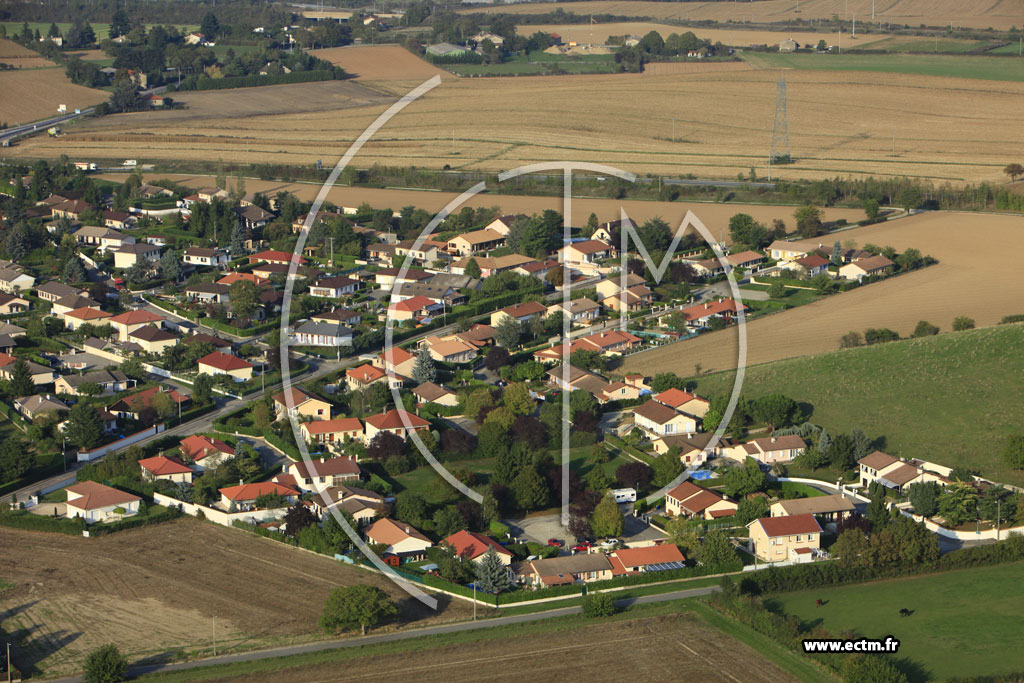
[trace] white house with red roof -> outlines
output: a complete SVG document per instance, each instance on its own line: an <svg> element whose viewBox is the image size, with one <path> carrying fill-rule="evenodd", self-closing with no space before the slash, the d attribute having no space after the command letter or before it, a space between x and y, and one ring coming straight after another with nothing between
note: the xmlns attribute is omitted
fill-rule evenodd
<svg viewBox="0 0 1024 683"><path fill-rule="evenodd" d="M195 469L199 471L216 468L235 457L236 453L234 448L219 439L203 435L194 434L182 440L178 447L184 457L194 462Z"/></svg>
<svg viewBox="0 0 1024 683"><path fill-rule="evenodd" d="M400 347L393 346L383 351L374 358L373 365L384 370L406 377L410 377L412 375L415 362L415 355L405 349Z"/></svg>
<svg viewBox="0 0 1024 683"><path fill-rule="evenodd" d="M697 517L709 520L734 515L739 505L720 494L702 487L690 481L684 481L666 494L665 503L666 511L672 516Z"/></svg>
<svg viewBox="0 0 1024 683"><path fill-rule="evenodd" d="M751 457L761 462L769 465L778 462L790 462L806 450L806 442L797 435L784 435L758 438L746 443L738 444L722 454L737 460L745 461L747 457Z"/></svg>
<svg viewBox="0 0 1024 683"><path fill-rule="evenodd" d="M614 256L615 250L610 244L597 240L590 239L572 243L557 250L558 261L571 268L586 274L597 274L597 262Z"/></svg>
<svg viewBox="0 0 1024 683"><path fill-rule="evenodd" d="M294 385L290 390L290 396L293 408L288 409L288 397L284 391L274 395L275 413L276 418L280 420L287 416L291 416L297 419L308 418L315 420L330 420L332 411L331 404Z"/></svg>
<svg viewBox="0 0 1024 683"><path fill-rule="evenodd" d="M254 366L244 359L217 351L214 351L198 360L198 372L212 375L227 374L233 377L235 382L243 382L252 378Z"/></svg>
<svg viewBox="0 0 1024 683"><path fill-rule="evenodd" d="M718 300L705 302L682 309L682 313L689 325L696 327L707 327L711 319L715 317L724 319L728 324L737 315L738 305L731 297ZM748 310L745 305L739 304L743 311Z"/></svg>
<svg viewBox="0 0 1024 683"><path fill-rule="evenodd" d="M509 567L513 558L513 554L495 540L481 534L462 529L442 540L441 544L451 546L454 550L456 556L462 559L479 563L489 549L493 548L504 565Z"/></svg>
<svg viewBox="0 0 1024 683"><path fill-rule="evenodd" d="M693 416L677 411L655 400L649 400L633 409L634 422L636 426L647 432L655 438L678 434L694 434L699 430L698 419Z"/></svg>
<svg viewBox="0 0 1024 683"><path fill-rule="evenodd" d="M403 561L415 561L426 557L426 552L433 544L424 534L408 524L387 518L383 518L376 521L365 529L364 534L368 542L384 546L384 553L396 556Z"/></svg>
<svg viewBox="0 0 1024 683"><path fill-rule="evenodd" d="M513 305L492 313L490 317L490 325L494 327L500 324L504 318L510 317L522 323L527 322L532 319L538 317L546 317L547 309L544 304L537 301L530 301Z"/></svg>
<svg viewBox="0 0 1024 683"><path fill-rule="evenodd" d="M164 480L176 483L192 483L193 477L193 471L179 458L172 456L160 455L138 460L142 473L143 479L147 481Z"/></svg>
<svg viewBox="0 0 1024 683"><path fill-rule="evenodd" d="M103 325L108 319L114 317L109 313L93 307L87 306L68 311L63 314L63 321L67 328L73 331L86 324L90 324L96 326Z"/></svg>
<svg viewBox="0 0 1024 683"><path fill-rule="evenodd" d="M395 320L401 321L413 319L423 319L441 313L444 308L444 304L436 303L430 299L422 295L418 295L389 305L388 310L389 315Z"/></svg>
<svg viewBox="0 0 1024 683"><path fill-rule="evenodd" d="M84 481L65 488L67 494L66 513L69 518L82 518L88 523L115 521L138 513L140 501L140 497L100 483L91 481Z"/></svg>
<svg viewBox="0 0 1024 683"><path fill-rule="evenodd" d="M277 494L284 498L289 506L299 499L299 492L295 488L274 482L257 482L218 489L221 496L220 505L226 510L234 509L238 511L248 511L256 508L256 500L262 496Z"/></svg>
<svg viewBox="0 0 1024 683"><path fill-rule="evenodd" d="M410 430L429 430L431 425L428 421L416 415L400 409L394 409L365 418L364 443L369 445L380 432L389 432L405 440Z"/></svg>
<svg viewBox="0 0 1024 683"><path fill-rule="evenodd" d="M384 383L391 388L401 388L405 382L405 378L394 374L390 374L372 364L368 363L355 368L346 369L346 384L350 391L360 390L378 382Z"/></svg>

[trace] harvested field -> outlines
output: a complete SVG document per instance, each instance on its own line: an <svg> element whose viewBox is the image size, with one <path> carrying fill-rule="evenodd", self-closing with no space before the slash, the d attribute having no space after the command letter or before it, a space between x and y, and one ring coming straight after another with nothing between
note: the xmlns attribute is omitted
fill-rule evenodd
<svg viewBox="0 0 1024 683"><path fill-rule="evenodd" d="M69 111L94 105L107 100L110 96L106 92L72 84L60 68L6 71L0 72L0 92L5 93L0 100L0 120L12 126L57 115L58 104L66 104Z"/></svg>
<svg viewBox="0 0 1024 683"><path fill-rule="evenodd" d="M55 66L53 62L43 57L38 53L8 39L0 39L0 63L8 64L20 69L25 68L31 68L50 67Z"/></svg>
<svg viewBox="0 0 1024 683"><path fill-rule="evenodd" d="M546 25L522 24L517 27L518 33L528 36L537 31L559 34L564 42L593 43L598 44L606 42L609 36L635 35L642 37L652 30L658 32L664 40L672 33L681 34L691 30L698 38L709 40L713 43L720 42L728 46L740 47L759 44L776 45L782 40L791 38L802 44L815 44L822 39L831 44L837 40L836 32L798 32L707 28L700 26L681 26L644 22L618 22L587 25L550 24ZM864 46L871 42L885 39L884 35L866 35L858 40L858 46ZM672 3L677 8L682 5ZM844 50L846 41L844 35Z"/></svg>
<svg viewBox="0 0 1024 683"><path fill-rule="evenodd" d="M686 62L653 62L645 65L643 75L650 76L658 76L688 74L701 74L742 71L747 71L753 68L749 63L742 61L708 62L694 61Z"/></svg>
<svg viewBox="0 0 1024 683"><path fill-rule="evenodd" d="M758 205L669 202L583 198L573 198L573 224L582 225L593 211L601 221L618 219L621 206L633 219L642 222L658 216L677 227L688 210L693 210L711 231L728 241L728 221L734 214L743 212L768 225L776 217L791 223L795 207ZM337 187L330 191L327 200L337 205L355 207L366 201L376 208L392 208L397 210L409 204L435 213L456 197L456 193L409 190ZM562 210L562 198L556 197L517 195L478 194L465 204L474 207L500 207L506 213L539 213L547 209ZM304 201L312 201L322 185L311 183L289 183L246 179L246 189L251 192L275 193L284 190L291 192ZM166 178L190 187L210 186L216 182L214 176L192 175L174 175L154 173L144 175L146 182ZM864 217L861 209L825 208L825 219L830 222L843 218L852 221ZM122 182L126 176L117 174L104 174L96 177Z"/></svg>
<svg viewBox="0 0 1024 683"><path fill-rule="evenodd" d="M588 681L618 681L628 677L643 680L697 680L711 683L745 681L764 683L778 683L797 680L748 646L719 631L691 613L677 615L606 622L575 623L576 628L540 633L527 626L522 634L510 637L455 644L409 652L358 656L358 652L343 653L343 660L273 670L274 680L281 683L298 683L339 679L339 666L344 668L344 680L374 680L400 678L422 681L482 680L493 681L521 681L524 674L522 663L547 661L564 671L585 671ZM231 669L214 670L219 681L249 681L253 675L226 676Z"/></svg>
<svg viewBox="0 0 1024 683"><path fill-rule="evenodd" d="M845 19L855 16L862 21L872 15L872 0L804 0L798 3L788 0L758 0L742 3L714 2L650 2L626 0L601 0L584 2L519 4L500 7L502 13L519 14L544 14L559 8L582 16L597 14L664 19L691 20L772 22L819 19L830 20L835 16ZM966 3L961 0L892 0L887 3L876 3L877 17L880 21L917 27L921 24L932 26L956 26L1005 30L1021 25L1024 14L1024 0L1004 0L982 3ZM493 5L462 9L463 13L496 11Z"/></svg>
<svg viewBox="0 0 1024 683"><path fill-rule="evenodd" d="M790 310L758 319L747 325L749 365L837 350L840 336L849 331L888 327L908 337L919 320L926 320L948 332L955 317L967 314L981 327L993 325L1006 315L1024 313L1024 283L1017 268L991 266L991 255L982 245L999 245L1000 252L1015 253L1024 248L1024 217L946 213L926 214L837 233L823 238L826 242L854 240L857 244L892 245L899 251L912 247L939 260L938 265L892 278ZM666 370L687 373L699 361L705 372L735 369L737 354L737 329L732 327L687 341L630 356L620 370L651 375Z"/></svg>
<svg viewBox="0 0 1024 683"><path fill-rule="evenodd" d="M465 78L446 82L404 110L367 143L355 161L360 168L376 163L462 170L501 170L532 162L570 159L605 163L640 172L732 178L753 168L766 177L779 70L757 70L667 75L592 75L516 78ZM1024 84L895 74L817 71L786 71L790 136L795 164L771 169L772 177L793 178L908 176L950 181L1001 182L1009 151L1022 149L1016 130ZM110 158L131 156L143 161L221 158L228 162L312 164L342 150L384 109L384 105L332 109L320 94L360 86L352 81L178 95L197 108L190 111L118 115L74 125L60 141L37 137L9 150L11 156ZM590 102L596 93L607 93L607 106L565 108L565 102ZM243 118L225 115L230 109L252 114ZM643 121L643 126L622 126L622 121ZM277 113L259 115L260 108Z"/></svg>
<svg viewBox="0 0 1024 683"><path fill-rule="evenodd" d="M368 582L382 587L399 600L402 622L418 624L456 620L467 614L464 604L452 604L436 615L376 574L348 567L334 560L244 533L188 518L178 521L91 539L0 528L0 576L15 586L0 595L0 625L17 640L17 661L25 668L32 665L51 677L78 671L87 652L104 643L115 642L132 661L176 658L180 653L203 654L212 646L212 617L217 619L218 653L317 639L316 621L331 587Z"/></svg>
<svg viewBox="0 0 1024 683"><path fill-rule="evenodd" d="M398 81L418 84L435 75L440 75L444 79L455 79L454 75L432 65L401 47L396 45L341 47L316 50L311 52L318 57L330 61L358 79L360 83L367 82L372 83ZM409 88L401 90L402 94Z"/></svg>

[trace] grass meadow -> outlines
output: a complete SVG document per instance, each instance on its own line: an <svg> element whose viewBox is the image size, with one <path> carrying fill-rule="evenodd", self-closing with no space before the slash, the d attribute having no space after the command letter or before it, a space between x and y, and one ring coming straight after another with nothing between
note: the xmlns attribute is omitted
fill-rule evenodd
<svg viewBox="0 0 1024 683"><path fill-rule="evenodd" d="M901 641L896 663L913 683L921 683L958 677L1007 676L1003 680L1018 680L1012 675L1024 672L1024 650L1019 649L1020 615L1024 607L1024 593L1009 588L1018 584L1024 567L1021 562L900 579L832 588L821 588L775 596L768 600L769 608L799 617L806 625L821 625L836 635L850 631L864 637L883 638L889 634ZM909 618L898 615L901 608L912 610ZM825 602L823 607L815 607L818 598Z"/></svg>
<svg viewBox="0 0 1024 683"><path fill-rule="evenodd" d="M1024 345L1024 324L1013 324L845 350L748 367L742 393L749 398L780 392L813 407L810 421L826 427L833 434L859 427L872 438L884 437L884 450L892 455L921 458L947 466L968 465L991 479L1024 486L1024 472L1006 467L999 454L1008 435L1024 432L1024 394L1021 390L1024 360L1019 351ZM697 380L697 392L707 397L726 392L732 387L733 372L712 374Z"/></svg>

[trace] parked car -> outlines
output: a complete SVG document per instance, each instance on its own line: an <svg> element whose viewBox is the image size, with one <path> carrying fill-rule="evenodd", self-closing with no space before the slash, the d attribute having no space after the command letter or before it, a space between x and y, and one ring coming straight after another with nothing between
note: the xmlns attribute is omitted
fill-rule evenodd
<svg viewBox="0 0 1024 683"><path fill-rule="evenodd" d="M572 547L572 550L576 552L588 552L592 546L590 542L584 541L585 542L578 543Z"/></svg>
<svg viewBox="0 0 1024 683"><path fill-rule="evenodd" d="M601 547L611 547L615 546L620 545L620 540L613 538L608 538L601 543Z"/></svg>
<svg viewBox="0 0 1024 683"><path fill-rule="evenodd" d="M561 548L565 546L565 542L563 540L555 538L549 538L547 542L548 546L557 548Z"/></svg>

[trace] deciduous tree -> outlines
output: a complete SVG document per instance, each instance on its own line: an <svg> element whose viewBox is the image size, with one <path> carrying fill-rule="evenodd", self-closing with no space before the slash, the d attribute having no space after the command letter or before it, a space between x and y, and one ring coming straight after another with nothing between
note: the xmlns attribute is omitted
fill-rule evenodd
<svg viewBox="0 0 1024 683"><path fill-rule="evenodd" d="M319 620L319 625L323 630L334 633L342 631L353 630L358 627L365 636L367 628L376 626L384 621L397 615L398 609L387 593L375 586L363 585L337 587L333 590L325 603L322 615Z"/></svg>

